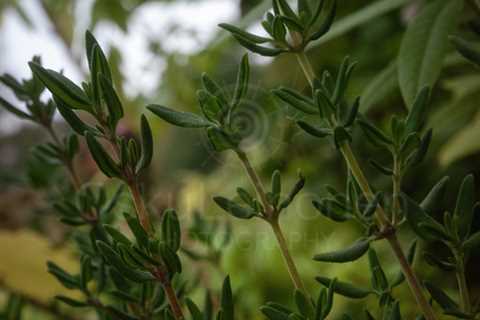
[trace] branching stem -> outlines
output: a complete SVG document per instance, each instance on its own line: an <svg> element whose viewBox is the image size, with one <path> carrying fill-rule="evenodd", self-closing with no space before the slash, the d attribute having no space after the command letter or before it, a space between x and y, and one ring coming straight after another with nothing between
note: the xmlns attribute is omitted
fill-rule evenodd
<svg viewBox="0 0 480 320"><path fill-rule="evenodd" d="M246 154L240 150L235 150L244 167L265 209L265 219L270 225L274 233L287 268L292 281L296 289L300 291L305 295L308 296L294 261L290 253L287 242L280 227L277 214L268 201L265 189L256 171L251 164Z"/></svg>
<svg viewBox="0 0 480 320"><path fill-rule="evenodd" d="M423 292L419 281L413 271L407 260L396 235L395 228L392 232L386 233L386 238L390 245L394 254L399 262L410 289L416 300L426 320L435 320L437 319ZM374 196L368 181L358 163L351 149L350 144L347 142L343 143L340 150L346 162L349 169L362 190L363 193L367 200L372 201ZM306 54L303 52L296 54L302 68L309 83L313 84L315 78L315 74ZM382 207L379 204L375 213L381 228L388 228L393 227Z"/></svg>

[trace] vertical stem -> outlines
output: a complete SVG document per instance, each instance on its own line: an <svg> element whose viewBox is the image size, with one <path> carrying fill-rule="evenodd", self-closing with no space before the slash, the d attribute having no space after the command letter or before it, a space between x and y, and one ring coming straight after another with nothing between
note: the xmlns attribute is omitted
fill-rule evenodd
<svg viewBox="0 0 480 320"><path fill-rule="evenodd" d="M401 174L398 160L396 156L394 156L394 162L392 179L393 191L393 197L392 220L392 226L396 226L397 223L399 218L400 210L400 199L399 201L401 186Z"/></svg>
<svg viewBox="0 0 480 320"><path fill-rule="evenodd" d="M395 234L395 229L386 236L386 238L400 264L403 273L409 285L410 289L416 300L426 320L436 320L436 317L430 305L424 295L420 284L411 267L408 262ZM349 168L360 187L364 195L369 201L373 200L374 196L367 179L360 167L350 147L349 143L344 143L340 150ZM315 75L310 63L304 52L302 53L296 53L301 66L309 83L314 83ZM390 228L391 224L381 205L377 207L375 214L381 227L386 228Z"/></svg>
<svg viewBox="0 0 480 320"><path fill-rule="evenodd" d="M289 251L288 246L277 219L270 224L276 237L278 244L283 256L284 260L293 283L296 289L300 291L304 294L307 294L302 280L301 279L294 261Z"/></svg>
<svg viewBox="0 0 480 320"><path fill-rule="evenodd" d="M163 271L164 267L158 268L151 272L162 285L173 314L176 320L181 320L185 319L180 305L175 291L172 286L167 274Z"/></svg>
<svg viewBox="0 0 480 320"><path fill-rule="evenodd" d="M151 223L143 200L140 192L138 183L139 182L135 181L128 184L132 197L135 207L138 219L139 219L140 223L146 232L151 235L153 231Z"/></svg>
<svg viewBox="0 0 480 320"><path fill-rule="evenodd" d="M427 320L435 320L436 318L435 313L434 315L433 310L422 292L421 286L418 280L410 266L405 256L397 238L395 234L391 235L387 239L399 262L402 269L404 275L415 298L417 303L420 307L424 315Z"/></svg>
<svg viewBox="0 0 480 320"><path fill-rule="evenodd" d="M266 194L265 189L256 171L252 166L247 156L244 152L240 150L235 150L244 167L256 191L260 198L262 203L265 208L267 216L271 216L273 213L273 208L269 203Z"/></svg>
<svg viewBox="0 0 480 320"><path fill-rule="evenodd" d="M311 87L313 88L314 83L315 75L313 68L306 55L304 51L301 52L296 54L297 59Z"/></svg>
<svg viewBox="0 0 480 320"><path fill-rule="evenodd" d="M368 181L360 167L348 143L341 144L340 150L346 162L348 167L355 179L359 185L367 200L370 202L374 199L374 194L370 187ZM382 227L386 227L390 224L386 215L382 207L378 205L375 214L377 219Z"/></svg>
<svg viewBox="0 0 480 320"><path fill-rule="evenodd" d="M461 310L466 313L471 313L471 305L469 292L467 283L466 279L465 268L465 259L463 255L456 250L454 250L454 255L457 263L456 274L457 281L460 294Z"/></svg>
<svg viewBox="0 0 480 320"><path fill-rule="evenodd" d="M276 215L275 209L269 204L264 187L256 171L252 166L246 154L240 150L235 150L244 167L258 195L259 196L266 211L265 218L272 228L281 251L287 268L292 281L296 289L301 291L304 295L308 296L293 259L289 251L287 243L278 222L278 218Z"/></svg>

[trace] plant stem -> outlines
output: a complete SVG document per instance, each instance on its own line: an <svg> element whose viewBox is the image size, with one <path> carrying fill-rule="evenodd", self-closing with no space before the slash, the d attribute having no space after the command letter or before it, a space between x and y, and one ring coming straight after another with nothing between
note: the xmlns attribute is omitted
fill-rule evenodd
<svg viewBox="0 0 480 320"><path fill-rule="evenodd" d="M399 162L396 156L394 156L394 162L392 179L393 191L393 197L392 220L392 225L395 227L397 224L399 218L400 208L400 199L399 201L401 186L401 174L399 166Z"/></svg>
<svg viewBox="0 0 480 320"><path fill-rule="evenodd" d="M307 295L305 288L293 259L289 251L287 242L283 234L276 215L275 209L269 204L264 187L256 171L251 164L246 154L240 150L235 150L244 167L262 203L265 208L265 219L271 226L281 251L290 276L295 288L300 291L305 295Z"/></svg>
<svg viewBox="0 0 480 320"><path fill-rule="evenodd" d="M81 187L81 183L72 161L70 160L63 160L64 164L70 176L72 184L75 190L78 191ZM45 126L50 135L52 139L58 147L62 148L62 144L58 136L54 130L51 124L45 125Z"/></svg>
<svg viewBox="0 0 480 320"><path fill-rule="evenodd" d="M373 201L375 196L369 185L368 181L360 167L348 143L341 144L340 150L346 162L348 167L355 179L359 185L364 195L369 202ZM382 207L378 205L375 214L382 228L390 225L387 217Z"/></svg>
<svg viewBox="0 0 480 320"><path fill-rule="evenodd" d="M150 235L152 235L153 229L143 200L139 189L139 185L137 181L132 182L128 184L129 189L134 203L138 219L144 230Z"/></svg>
<svg viewBox="0 0 480 320"><path fill-rule="evenodd" d="M407 260L397 238L396 234L392 234L386 238L399 262L403 273L412 292L414 296L416 301L420 308L426 320L435 320L437 319L430 304L428 302L423 292L420 284L412 269Z"/></svg>
<svg viewBox="0 0 480 320"><path fill-rule="evenodd" d="M304 286L303 282L298 272L297 268L293 259L289 252L288 245L282 231L277 219L270 224L276 237L279 247L281 251L290 276L294 285L296 289L300 291L304 294L306 294L306 290Z"/></svg>
<svg viewBox="0 0 480 320"><path fill-rule="evenodd" d="M411 291L415 298L426 320L436 320L436 317L422 290L421 286L411 267L408 262L396 236L395 230L381 206L378 205L375 214L380 226L384 229L392 229L385 236L391 247L400 265ZM342 143L340 150L347 164L349 169L362 190L364 195L368 201L374 200L374 194L371 189L368 181L360 167L352 151L349 143ZM307 56L303 53L297 53L297 57L309 83L314 83L315 75Z"/></svg>
<svg viewBox="0 0 480 320"><path fill-rule="evenodd" d="M466 279L465 266L465 260L463 255L458 250L454 250L454 254L457 266L456 269L456 275L460 296L461 310L466 313L471 313L471 305L469 292L467 283Z"/></svg>
<svg viewBox="0 0 480 320"><path fill-rule="evenodd" d="M315 74L313 68L306 55L304 51L303 51L296 54L297 59L304 73L305 74L310 86L313 88L314 84Z"/></svg>
<svg viewBox="0 0 480 320"><path fill-rule="evenodd" d="M163 271L164 267L163 267L153 270L153 274L156 278L162 285L173 314L176 320L181 320L185 319L179 302L175 291L172 286L167 274Z"/></svg>
<svg viewBox="0 0 480 320"><path fill-rule="evenodd" d="M266 212L267 218L272 218L273 213L273 209L268 200L266 194L265 189L256 171L251 164L247 156L244 152L240 150L235 150L244 167L262 203L265 208Z"/></svg>

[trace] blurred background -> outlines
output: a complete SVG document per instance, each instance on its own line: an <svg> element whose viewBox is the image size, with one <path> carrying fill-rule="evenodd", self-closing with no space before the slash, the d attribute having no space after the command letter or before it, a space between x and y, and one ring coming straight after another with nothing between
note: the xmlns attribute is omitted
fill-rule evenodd
<svg viewBox="0 0 480 320"><path fill-rule="evenodd" d="M116 86L124 102L126 116L120 124L121 134L137 135L139 119L147 104L156 103L187 111L199 112L196 97L202 72L206 72L225 87L234 89L237 66L245 50L217 27L219 22L229 22L261 33L259 22L271 3L266 0L1 0L0 5L0 74L8 73L19 79L31 76L27 63L36 54L47 68L62 70L66 76L78 83L86 76L87 64L84 52L84 32L90 29L108 55L114 74ZM269 300L291 304L292 287L270 230L258 220L233 220L213 204L212 195L234 197L236 186L250 187L238 160L230 153L216 154L200 131L175 128L149 116L155 132L155 156L151 172L144 178L152 213L171 205L178 209L185 235L184 244L196 252L207 250L193 240L196 212L209 222L218 224L218 242L222 242L226 234L232 234L229 243L204 260L187 251L183 257L185 278L200 282L202 287L217 291L225 274L230 274L242 319L262 319L257 307ZM344 246L362 234L356 224L336 224L312 211L311 200L325 194L326 184L342 189L346 180L344 163L327 141L313 140L294 126L295 113L274 99L268 90L283 85L308 92L308 84L294 58L286 55L272 60L252 55L251 85L247 103L240 120L249 134L247 150L266 182L275 168L281 170L286 189L295 182L297 170L301 169L307 179L306 187L284 215L281 222L303 278L312 292L318 292L321 286L313 278L319 274L369 286L367 259L346 266L313 262L310 257L315 253ZM33 161L30 150L33 146L48 139L40 128L28 122L22 121L0 109L0 290L3 304L10 292L18 293L29 302L23 319L57 319L52 313L52 297L57 293L68 294L46 271L45 260L52 260L71 271L79 268L70 230L61 224L49 204L49 189L67 182L62 169ZM317 72L326 69L334 72L346 54L358 62L349 91L351 97L362 95L361 111L381 127L387 124L392 114L406 112L398 87L394 63L406 25L424 1L416 0L339 0L337 20L331 33L310 47L308 53ZM405 179L403 187L405 192L420 200L443 175L451 176L450 188L445 200L445 208L452 211L459 183L468 172L478 176L480 155L480 115L477 108L480 95L480 72L450 48L430 104L428 126L434 127L434 139L427 160ZM389 188L389 180L368 167L370 157L382 162L388 161L356 131L353 145L375 188ZM438 271L419 258L415 267L422 276L451 289L455 288L455 275ZM84 147L81 159L76 163L83 179L100 185L106 179L99 173ZM353 314L367 306L376 309L375 301L356 301L337 297L335 307L337 314L346 310ZM414 304L404 284L395 294L403 299L402 310L406 319L413 319ZM474 257L468 267L468 280L473 293L478 291L480 257ZM377 243L376 247L389 274L397 272L396 262L383 243ZM6 87L0 85L0 95L18 107L24 108ZM462 33L472 13L466 9L458 32ZM55 126L66 133L67 127L58 116ZM411 236L407 230L401 237L406 247ZM121 200L128 204L128 195ZM480 228L479 218L474 228ZM443 248L433 248L441 253Z"/></svg>

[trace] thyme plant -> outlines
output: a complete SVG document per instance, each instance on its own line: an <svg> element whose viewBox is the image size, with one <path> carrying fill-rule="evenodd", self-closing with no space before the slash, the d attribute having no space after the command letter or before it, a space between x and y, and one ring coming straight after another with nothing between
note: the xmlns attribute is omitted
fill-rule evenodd
<svg viewBox="0 0 480 320"><path fill-rule="evenodd" d="M473 219L480 206L476 201L473 175L466 176L459 190L455 208L440 208L444 213L441 222L434 217L445 193L448 177L442 178L421 201L419 195L406 195L402 183L410 170L425 160L434 132L425 126L431 89L427 86L419 89L406 115L392 115L388 130L381 129L360 113L361 97L350 99L347 89L356 64L346 57L334 75L327 71L319 72L312 66L306 51L310 44L326 34L334 22L338 2L297 0L297 11L285 0L272 0L273 10L267 13L262 25L268 36L259 36L229 24L220 24L247 50L263 56L294 55L309 84L308 95L284 86L271 91L281 104L294 108L300 116L296 123L301 130L316 138L330 141L331 146L345 160L346 176L344 191L328 188L329 195L311 203L322 216L339 223L355 220L363 229L363 236L346 248L317 254L312 260L324 263L352 263L367 254L370 268L371 286L365 287L320 275L316 279L321 286L317 299L307 290L288 247L280 222L282 214L304 187L306 180L302 172L286 194L279 169L273 171L268 189L252 164L244 145L245 134L233 119L242 107L249 88L250 68L248 54L240 62L235 89L231 94L206 74L202 74L202 88L196 93L201 113L182 112L156 104L147 105L147 109L168 123L181 127L203 129L215 151L235 153L254 189L255 195L238 186L236 197L216 196L212 199L220 208L239 219L260 219L269 225L276 239L294 288L294 309L272 301L260 307L260 311L270 320L292 319L319 320L330 318L336 293L355 300L376 296L379 310L365 310L364 319L396 320L402 318L399 299L394 289L406 282L418 305L418 319L439 320L438 308L446 315L464 319L477 319L480 309L473 301L466 276L466 267L472 252L480 243L480 233L472 230ZM86 32L86 52L91 78L79 86L60 73L43 67L37 56L29 64L33 74L31 79L20 82L7 74L0 78L26 106L26 113L0 97L0 105L20 118L32 121L42 126L51 137L51 141L36 147L34 152L38 159L63 166L70 179L70 186L53 206L59 214L61 221L78 231L80 274L71 274L52 262L48 262L48 269L66 288L81 291L82 300L59 296L58 300L76 308L93 308L101 319L186 319L186 308L192 320L213 319L211 301L201 310L188 296L188 286L180 276L182 269L181 252L194 259L203 259L216 264L229 240L228 235L219 249L204 234L218 231L218 225L211 225L198 213L189 232L208 248L206 256L199 256L181 244L181 229L175 209L166 209L158 220L148 209L142 189L142 174L151 164L153 153L153 137L147 118L142 115L140 122L141 142L118 135L117 124L124 115L123 107L114 87L108 62L99 44L91 33ZM412 264L419 254L418 241L436 242L448 249L448 254L442 258L423 249L422 255L428 263L456 274L459 299L453 298L429 279L419 279ZM370 159L370 165L391 180L391 189L377 190L368 179L352 145L354 128L359 128L365 138L391 159L389 164ZM84 139L97 166L105 176L119 181L119 187L112 194L105 185L95 186L82 180L76 170L75 161L79 148L79 139ZM393 277L388 277L372 243L377 241L386 241L400 268ZM220 305L216 319L231 320L235 319L231 285L228 275L223 284ZM452 37L452 42L465 57L478 65L480 54L474 45L458 37ZM57 109L74 132L61 138L53 128L52 119ZM135 209L118 218L116 206L124 191L127 187ZM408 227L415 235L406 251L398 236L399 229ZM126 221L133 237L126 235L117 226L119 218ZM40 97L46 87L53 97L45 102ZM94 122L85 122L80 114L88 114ZM345 313L343 319L355 319Z"/></svg>

